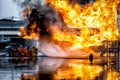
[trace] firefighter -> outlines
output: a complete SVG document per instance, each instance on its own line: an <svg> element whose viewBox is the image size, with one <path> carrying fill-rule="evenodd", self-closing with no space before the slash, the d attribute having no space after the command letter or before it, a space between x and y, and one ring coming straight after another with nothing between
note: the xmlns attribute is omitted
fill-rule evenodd
<svg viewBox="0 0 120 80"><path fill-rule="evenodd" d="M89 60L92 65L93 59L93 55L92 52L89 56Z"/></svg>
<svg viewBox="0 0 120 80"><path fill-rule="evenodd" d="M31 56L37 56L37 49L34 45L30 50L31 54Z"/></svg>

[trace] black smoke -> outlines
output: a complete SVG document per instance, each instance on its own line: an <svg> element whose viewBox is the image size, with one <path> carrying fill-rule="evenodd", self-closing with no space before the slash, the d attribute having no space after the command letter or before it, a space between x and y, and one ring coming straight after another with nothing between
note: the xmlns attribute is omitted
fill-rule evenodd
<svg viewBox="0 0 120 80"><path fill-rule="evenodd" d="M19 5L21 12L25 13L23 12L28 9L29 6L30 10L29 12L28 10L28 12L24 14L24 16L27 20L28 24L27 22L26 31L27 35L29 36L32 30L31 26L32 26L35 22L36 26L33 31L35 32L33 33L39 33L41 37L42 36L46 36L46 35L50 37L52 35L52 31L50 27L52 25L56 25L60 30L64 30L65 25L66 26L63 20L62 19L62 18L58 12L48 3L49 4L44 4L44 0L33 0L35 1L31 0L13 0ZM85 4L89 2L89 0L69 0L71 4L72 2L72 4L74 3ZM39 29L40 31L40 32L38 31Z"/></svg>
<svg viewBox="0 0 120 80"><path fill-rule="evenodd" d="M59 14L56 10L54 10L50 4L45 5L41 3L43 3L43 2L39 0L33 0L35 1L31 0L23 0L25 1L17 0L13 0L19 5L21 12L22 14L23 12L24 18L28 19L27 20L27 26L25 27L26 29L27 35L29 36L32 30L31 26L35 23L36 24L36 28L34 28L34 33L38 33L39 32L40 36L44 36L48 35L46 36L51 36L52 34L50 28L51 25L55 25L59 27L61 27L61 24L63 27L64 23ZM29 7L30 9L31 10L26 13L23 11L26 11ZM37 30L40 30L40 33L39 31Z"/></svg>

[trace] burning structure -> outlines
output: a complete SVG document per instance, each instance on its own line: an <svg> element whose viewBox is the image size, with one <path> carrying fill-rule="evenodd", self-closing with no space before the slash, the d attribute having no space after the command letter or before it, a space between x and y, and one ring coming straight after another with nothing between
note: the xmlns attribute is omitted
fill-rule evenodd
<svg viewBox="0 0 120 80"><path fill-rule="evenodd" d="M19 35L23 37L24 38L35 39L39 42L38 45L38 49L45 55L55 57L74 57L76 58L81 57L85 57L92 53L96 56L98 56L98 47L104 45L104 41L108 40L109 41L114 41L118 39L119 35L119 31L117 25L117 7L120 2L119 0L106 0L108 1L102 0L97 0L92 3L87 3L83 6L80 5L77 0L71 1L73 0L45 0L44 5L39 4L39 1L35 0L37 1L28 1L23 3L25 6L24 10L22 11L22 15L29 20L26 27L22 27L21 26Z"/></svg>

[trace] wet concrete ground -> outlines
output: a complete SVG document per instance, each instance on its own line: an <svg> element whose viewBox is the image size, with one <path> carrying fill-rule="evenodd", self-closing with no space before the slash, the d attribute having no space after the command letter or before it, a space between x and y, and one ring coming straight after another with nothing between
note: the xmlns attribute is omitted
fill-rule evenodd
<svg viewBox="0 0 120 80"><path fill-rule="evenodd" d="M25 58L17 57L0 57L0 80L120 80L119 65L119 61L116 65L115 61L110 61L106 63L103 58L99 59L94 59L92 64L90 63L88 59L63 59L57 58L39 57L23 57Z"/></svg>

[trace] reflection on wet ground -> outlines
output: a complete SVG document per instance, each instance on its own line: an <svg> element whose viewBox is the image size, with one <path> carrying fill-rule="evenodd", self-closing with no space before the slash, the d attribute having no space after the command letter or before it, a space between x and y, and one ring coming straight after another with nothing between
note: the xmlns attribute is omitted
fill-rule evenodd
<svg viewBox="0 0 120 80"><path fill-rule="evenodd" d="M18 57L0 57L0 80L120 80L119 68L116 68L116 66L120 65L120 64L114 64L114 61L111 61L107 62L103 59L94 59L92 64L90 63L88 59L63 59L57 58L39 57L26 57L22 58Z"/></svg>

